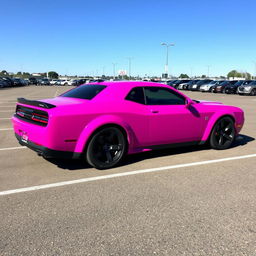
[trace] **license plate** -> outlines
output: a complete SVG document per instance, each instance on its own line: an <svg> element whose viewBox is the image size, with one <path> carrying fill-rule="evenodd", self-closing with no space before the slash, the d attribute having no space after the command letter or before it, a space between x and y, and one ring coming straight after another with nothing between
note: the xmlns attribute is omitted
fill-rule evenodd
<svg viewBox="0 0 256 256"><path fill-rule="evenodd" d="M28 135L25 133L24 132L21 136L21 140L25 143L28 143Z"/></svg>

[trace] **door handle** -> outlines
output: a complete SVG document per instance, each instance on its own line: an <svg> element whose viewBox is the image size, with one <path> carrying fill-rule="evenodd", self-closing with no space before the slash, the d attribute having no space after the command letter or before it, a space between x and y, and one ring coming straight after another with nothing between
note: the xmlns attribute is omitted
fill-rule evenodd
<svg viewBox="0 0 256 256"><path fill-rule="evenodd" d="M160 112L157 110L150 110L152 111L150 112L155 114Z"/></svg>

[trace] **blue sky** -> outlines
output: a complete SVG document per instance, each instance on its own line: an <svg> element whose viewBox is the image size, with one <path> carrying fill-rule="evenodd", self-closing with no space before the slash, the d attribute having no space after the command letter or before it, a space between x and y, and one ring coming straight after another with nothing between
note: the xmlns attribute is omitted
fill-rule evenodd
<svg viewBox="0 0 256 256"><path fill-rule="evenodd" d="M184 73L195 75L207 74L207 66L210 66L210 75L225 75L233 69L255 73L254 60L256 63L256 23L255 14L256 0L244 1L217 0L213 1L201 0L190 1L186 0L142 0L119 1L113 0L74 1L44 0L9 0L1 2L0 26L1 30L0 51L0 70L4 69L15 72L19 71L40 72L54 70L61 74L77 75L101 75L104 69L106 75L113 75L113 63L117 63L116 70L128 69L128 57L132 57L132 75L159 75L164 72L165 56L165 49L160 42L172 42L176 45L170 49L169 68L171 75L178 75Z"/></svg>

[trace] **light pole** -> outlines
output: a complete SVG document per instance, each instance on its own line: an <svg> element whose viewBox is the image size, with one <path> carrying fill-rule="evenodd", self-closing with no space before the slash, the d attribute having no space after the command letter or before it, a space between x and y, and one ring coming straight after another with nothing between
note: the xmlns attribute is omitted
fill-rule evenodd
<svg viewBox="0 0 256 256"><path fill-rule="evenodd" d="M131 80L131 60L134 58L129 57L127 58L129 62L129 80Z"/></svg>
<svg viewBox="0 0 256 256"><path fill-rule="evenodd" d="M254 65L254 80L256 77L256 61L253 61Z"/></svg>
<svg viewBox="0 0 256 256"><path fill-rule="evenodd" d="M115 68L117 64L118 63L112 63L113 65L113 81L115 78Z"/></svg>
<svg viewBox="0 0 256 256"><path fill-rule="evenodd" d="M165 73L168 79L168 49L170 46L174 46L176 44L172 43L169 43L171 44L165 43L164 42L160 44L163 46L166 46L166 62L165 69Z"/></svg>
<svg viewBox="0 0 256 256"><path fill-rule="evenodd" d="M207 78L209 78L210 74L209 75L210 69L210 67L212 66L208 65L207 66Z"/></svg>

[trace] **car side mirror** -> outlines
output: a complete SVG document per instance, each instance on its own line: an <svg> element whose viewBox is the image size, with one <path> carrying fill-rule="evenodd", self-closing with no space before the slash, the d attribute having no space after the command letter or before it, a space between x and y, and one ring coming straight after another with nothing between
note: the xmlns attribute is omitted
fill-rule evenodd
<svg viewBox="0 0 256 256"><path fill-rule="evenodd" d="M186 108L188 108L195 103L190 99L187 98L186 101Z"/></svg>

